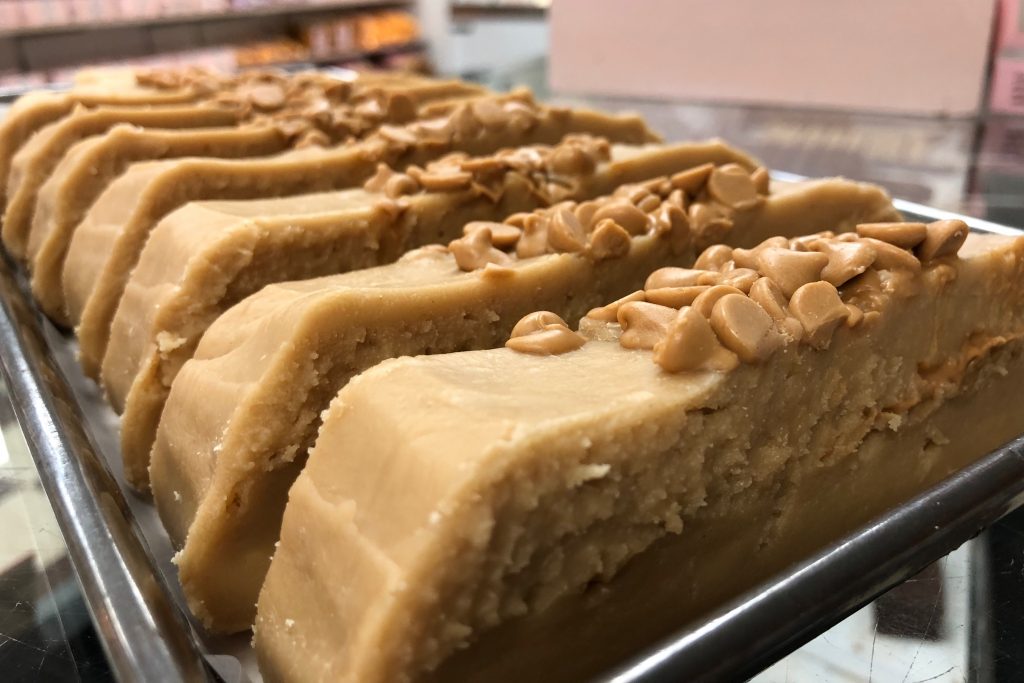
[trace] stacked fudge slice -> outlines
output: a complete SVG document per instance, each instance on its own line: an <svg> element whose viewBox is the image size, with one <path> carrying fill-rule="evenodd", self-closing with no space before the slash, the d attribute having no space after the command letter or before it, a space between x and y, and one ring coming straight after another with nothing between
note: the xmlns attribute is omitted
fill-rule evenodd
<svg viewBox="0 0 1024 683"><path fill-rule="evenodd" d="M33 294L52 319L76 330L84 373L98 380L122 421L122 455L130 484L149 490L178 553L179 576L191 611L213 632L256 630L265 675L282 680L408 680L485 671L514 676L517 660L553 672L574 643L614 640L608 658L662 634L670 620L654 608L669 598L695 615L965 461L1017 427L995 423L968 454L942 420L980 405L1015 372L1020 247L1013 241L968 240L960 223L903 224L884 190L839 178L775 185L757 160L719 141L663 145L639 118L545 106L524 92L491 93L460 83L368 75L346 84L315 74L234 76L140 73L131 89L105 100L81 87L55 101L32 95L0 127L0 163L9 165L4 243L31 271ZM817 486L865 485L873 468L891 478L877 495L856 494L832 516L815 513ZM652 625L614 639L604 603ZM665 582L664 594L637 599L649 581Z"/></svg>

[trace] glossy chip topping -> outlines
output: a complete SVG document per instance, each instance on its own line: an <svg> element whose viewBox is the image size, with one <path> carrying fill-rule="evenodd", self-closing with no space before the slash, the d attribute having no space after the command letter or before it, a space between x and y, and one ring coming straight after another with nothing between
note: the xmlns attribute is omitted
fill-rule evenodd
<svg viewBox="0 0 1024 683"><path fill-rule="evenodd" d="M969 230L964 222L943 220L929 224L907 223L869 224L858 226L856 235L825 232L793 239L771 238L752 249L735 249L719 244L704 251L692 268L665 267L649 275L644 289L588 313L579 327L588 339L617 340L624 348L653 350L654 361L666 371L727 371L741 363L762 363L786 344L805 344L817 349L827 349L840 326L855 327L876 319L888 300L915 294L914 277L956 278L955 257Z"/></svg>

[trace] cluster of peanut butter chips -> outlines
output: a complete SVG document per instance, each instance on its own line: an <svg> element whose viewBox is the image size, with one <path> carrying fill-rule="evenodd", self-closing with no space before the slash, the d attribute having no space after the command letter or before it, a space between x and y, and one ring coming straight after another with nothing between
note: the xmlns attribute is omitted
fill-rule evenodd
<svg viewBox="0 0 1024 683"><path fill-rule="evenodd" d="M610 196L584 202L562 201L579 178L592 172L597 163L608 160L608 144L581 135L552 148L531 151L525 159L519 149L500 154L494 160L526 162L531 168L528 173L549 208L512 215L502 223L474 222L464 227L464 237L450 243L448 247L462 271L484 268L491 273L517 259L557 253L580 253L596 261L621 257L629 252L633 238L646 235L667 238L674 253L681 254L686 248L716 242L731 229L736 213L756 209L768 191L768 174L762 167L751 172L736 163L719 166L709 163L673 175L619 188Z"/></svg>
<svg viewBox="0 0 1024 683"><path fill-rule="evenodd" d="M589 339L616 340L625 348L652 350L655 362L668 372L695 370L728 371L743 363L761 363L786 344L801 343L820 349L827 348L840 325L855 327L880 316L880 310L891 297L914 294L916 281L925 274L948 280L956 277L955 258L969 230L961 220L942 220L927 225L920 223L861 224L855 232L837 235L827 232L791 239L776 236L749 250L717 245L704 251L692 268L664 268L652 273L642 289L606 306L590 311L575 333L556 315L547 311L528 315L517 324L506 346L518 351L537 354L559 354L581 347Z"/></svg>
<svg viewBox="0 0 1024 683"><path fill-rule="evenodd" d="M293 74L271 70L254 70L228 76L215 74L201 69L187 69L181 71L157 70L136 72L136 81L143 86L167 89L190 88L207 97L216 105L232 109L241 121L275 125L299 148L310 146L325 146L363 136L383 124L404 124L416 118L417 108L414 100L405 94L373 87L363 87L316 72Z"/></svg>

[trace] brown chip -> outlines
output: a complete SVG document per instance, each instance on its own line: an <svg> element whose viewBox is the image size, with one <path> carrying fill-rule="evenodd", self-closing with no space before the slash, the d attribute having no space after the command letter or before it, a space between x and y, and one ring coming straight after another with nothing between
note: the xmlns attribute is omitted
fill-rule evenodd
<svg viewBox="0 0 1024 683"><path fill-rule="evenodd" d="M916 254L920 260L927 261L945 256L955 255L966 240L969 230L968 225L959 219L934 221L927 226L927 235L924 240L916 249Z"/></svg>
<svg viewBox="0 0 1024 683"><path fill-rule="evenodd" d="M789 315L787 309L788 303L781 289L769 278L761 276L751 287L748 296L762 307L775 321L780 322L786 320Z"/></svg>
<svg viewBox="0 0 1024 683"><path fill-rule="evenodd" d="M647 278L644 288L648 290L670 287L683 287L699 285L717 285L723 275L715 271L694 268L664 267L655 271Z"/></svg>
<svg viewBox="0 0 1024 683"><path fill-rule="evenodd" d="M815 347L821 349L827 348L837 327L846 321L850 313L833 285L823 280L802 285L791 297L789 309L801 324L805 333L805 341Z"/></svg>
<svg viewBox="0 0 1024 683"><path fill-rule="evenodd" d="M760 251L757 257L758 269L761 274L772 279L779 287L785 296L791 297L796 290L805 284L820 280L822 271L829 262L828 256L815 252L798 252L783 248L771 247Z"/></svg>
<svg viewBox="0 0 1024 683"><path fill-rule="evenodd" d="M697 194L704 186L715 168L714 164L709 162L677 173L671 176L670 180L673 187L681 190L692 196Z"/></svg>
<svg viewBox="0 0 1024 683"><path fill-rule="evenodd" d="M586 245L587 236L575 215L572 211L566 208L561 208L553 213L548 229L548 242L552 249L558 252L573 253L583 251Z"/></svg>
<svg viewBox="0 0 1024 683"><path fill-rule="evenodd" d="M596 169L597 160L581 147L573 144L561 144L553 149L548 157L547 164L549 169L556 174L574 176L591 174Z"/></svg>
<svg viewBox="0 0 1024 683"><path fill-rule="evenodd" d="M738 357L720 343L708 320L690 307L681 310L669 326L663 339L654 346L654 361L667 372L676 372L698 370L728 371L738 366Z"/></svg>
<svg viewBox="0 0 1024 683"><path fill-rule="evenodd" d="M876 261L876 251L862 240L855 242L842 242L826 240L820 240L810 244L809 248L813 251L825 254L828 258L828 263L821 273L822 279L838 287L865 271Z"/></svg>
<svg viewBox="0 0 1024 683"><path fill-rule="evenodd" d="M754 301L742 294L728 294L717 301L710 317L711 326L724 346L735 353L743 362L754 363L765 360L783 344L783 337L775 328L772 317Z"/></svg>
<svg viewBox="0 0 1024 683"><path fill-rule="evenodd" d="M848 313L848 317L846 321L846 327L854 327L861 323L864 320L865 316L864 312L857 306L850 304L846 304L846 308Z"/></svg>
<svg viewBox="0 0 1024 683"><path fill-rule="evenodd" d="M617 322L617 315L619 307L627 303L645 300L645 294L641 289L604 306L592 309L587 314L585 317L604 322Z"/></svg>
<svg viewBox="0 0 1024 683"><path fill-rule="evenodd" d="M743 292L737 288L725 285L713 285L697 296L690 307L705 317L710 317L713 309L718 300L730 294L738 294L743 295Z"/></svg>
<svg viewBox="0 0 1024 683"><path fill-rule="evenodd" d="M703 270L720 270L732 260L733 249L723 244L716 244L705 249L696 260L693 268Z"/></svg>
<svg viewBox="0 0 1024 683"><path fill-rule="evenodd" d="M710 285L691 285L693 286L671 287L666 287L655 289L645 290L645 296L648 301L664 306L668 306L677 309L691 305L698 296L710 289Z"/></svg>
<svg viewBox="0 0 1024 683"><path fill-rule="evenodd" d="M393 123L406 123L415 119L417 115L417 109L414 101L408 94L396 92L394 93L389 93L386 104L386 119Z"/></svg>
<svg viewBox="0 0 1024 683"><path fill-rule="evenodd" d="M577 349L586 344L586 339L581 335L570 330L565 322L556 314L546 311L541 311L524 316L513 329L510 339L506 343L506 347L516 351L538 355L556 355Z"/></svg>
<svg viewBox="0 0 1024 683"><path fill-rule="evenodd" d="M464 271L472 271L483 267L488 263L503 265L512 261L510 256L492 246L490 229L485 227L471 232L462 238L449 243L448 248L453 255L459 268Z"/></svg>
<svg viewBox="0 0 1024 683"><path fill-rule="evenodd" d="M405 195L413 194L419 190L419 184L410 176L403 173L395 173L384 183L384 193L391 198L396 198Z"/></svg>
<svg viewBox="0 0 1024 683"><path fill-rule="evenodd" d="M523 233L522 229L518 227L504 223L485 221L474 221L465 225L463 229L464 236L468 235L477 230L485 228L491 230L491 243L495 246L504 249L509 248L516 245Z"/></svg>
<svg viewBox="0 0 1024 683"><path fill-rule="evenodd" d="M595 228L589 237L588 252L592 258L598 261L625 256L629 252L631 245L631 237L625 229L610 219L603 219Z"/></svg>
<svg viewBox="0 0 1024 683"><path fill-rule="evenodd" d="M436 170L426 171L421 174L418 179L426 191L434 192L445 192L456 191L468 188L472 180L472 174L460 170L452 169L439 171Z"/></svg>
<svg viewBox="0 0 1024 683"><path fill-rule="evenodd" d="M875 250L876 256L873 267L879 270L908 270L912 272L919 272L921 268L921 263L912 253L895 245L872 238L865 237L860 240Z"/></svg>
<svg viewBox="0 0 1024 683"><path fill-rule="evenodd" d="M765 195L769 194L770 188L770 175L768 171L765 167L761 166L754 170L750 176L754 184L758 194Z"/></svg>
<svg viewBox="0 0 1024 683"><path fill-rule="evenodd" d="M549 253L548 233L550 221L547 216L540 214L529 214L523 221L523 234L516 246L516 254L521 258L528 258Z"/></svg>
<svg viewBox="0 0 1024 683"><path fill-rule="evenodd" d="M641 235L647 231L648 223L647 215L626 199L613 199L597 209L592 218L595 225L605 219L611 219L632 235Z"/></svg>
<svg viewBox="0 0 1024 683"><path fill-rule="evenodd" d="M638 301L621 304L617 312L617 320L623 330L619 340L621 345L625 348L638 349L652 349L656 343L664 337L670 324L674 320L677 313L676 309L651 303Z"/></svg>
<svg viewBox="0 0 1024 683"><path fill-rule="evenodd" d="M749 268L736 268L724 273L721 280L721 284L731 286L747 293L760 276L756 270Z"/></svg>
<svg viewBox="0 0 1024 683"><path fill-rule="evenodd" d="M250 101L256 109L263 111L271 111L281 108L284 104L286 100L285 92L281 86L274 83L265 83L253 86L248 91L248 96Z"/></svg>
<svg viewBox="0 0 1024 683"><path fill-rule="evenodd" d="M655 215L654 225L656 234L668 234L669 244L673 254L681 254L690 243L690 230L689 221L686 214L681 208L674 204L667 202L662 203Z"/></svg>
<svg viewBox="0 0 1024 683"><path fill-rule="evenodd" d="M760 200L756 187L747 170L738 164L730 163L714 169L707 180L707 187L709 195L714 199L728 207L738 210L744 210L754 207Z"/></svg>
<svg viewBox="0 0 1024 683"><path fill-rule="evenodd" d="M860 224L856 226L856 233L863 237L873 238L893 245L903 249L913 249L925 239L927 232L926 224L913 222L889 222L885 223L878 223Z"/></svg>

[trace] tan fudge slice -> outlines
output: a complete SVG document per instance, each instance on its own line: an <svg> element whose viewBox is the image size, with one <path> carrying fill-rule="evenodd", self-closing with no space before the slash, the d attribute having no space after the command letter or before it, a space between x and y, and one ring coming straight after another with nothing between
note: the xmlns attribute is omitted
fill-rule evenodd
<svg viewBox="0 0 1024 683"><path fill-rule="evenodd" d="M738 245L755 245L768 235L802 234L826 224L849 228L860 219L891 218L895 214L885 193L873 186L834 180L818 181L753 202L730 216L731 225L664 224L679 196L666 178L657 194L670 196L656 206L628 185L615 196L577 206L582 214L596 209L596 224L608 230L606 214L618 212L620 221L630 223L622 201L628 196L650 210L650 225L627 241L628 250L611 253L601 250L601 231L590 231L586 251L503 259L504 265L465 264L464 245L453 243L454 254L439 247L412 252L395 264L311 281L271 285L224 313L203 336L195 356L178 373L163 411L151 457L151 482L156 506L175 545L185 544L178 558L179 573L189 605L210 629L242 630L251 622L253 601L276 538L286 492L316 434L320 415L330 399L351 377L382 360L406 354L439 353L500 345L521 315L542 306L576 321L592 307L638 289L652 270L668 264L691 264L696 246L721 239ZM563 206L533 215L563 220ZM530 231L517 245L530 247ZM484 266L464 272L459 266ZM694 200L693 208L711 204Z"/></svg>
<svg viewBox="0 0 1024 683"><path fill-rule="evenodd" d="M36 133L14 157L7 183L8 199L3 219L3 242L8 251L19 258L24 258L38 191L71 146L87 137L104 132L116 124L127 123L146 127L191 128L232 125L239 119L231 109L206 105L176 105L163 107L120 107L106 106L93 109L80 108Z"/></svg>
<svg viewBox="0 0 1024 683"><path fill-rule="evenodd" d="M584 680L686 622L695 603L719 602L925 487L1024 430L1024 409L1004 400L1024 376L1024 241L984 236L963 250L910 263L871 243L821 239L809 252L769 246L756 255L772 292L805 283L768 307L784 316L779 326L751 292L719 297L708 321L697 302L680 310L653 350L626 347L629 324L618 341L576 341L571 352L550 344L579 336L554 320L531 317L513 342L541 354L546 344L561 355L537 355L506 349L386 361L350 382L332 404L305 469L290 493L280 541L260 597L255 640L265 681L417 681L450 658L437 680ZM836 288L812 272L826 253L828 279L868 262L865 274Z"/></svg>
<svg viewBox="0 0 1024 683"><path fill-rule="evenodd" d="M756 163L718 141L662 147L609 147L606 141L588 136L572 136L555 147L539 146L506 150L491 158L448 157L427 167L435 174L444 169L463 174L460 183L428 190L412 177L384 169L362 189L263 201L192 203L170 214L154 229L124 292L112 325L101 374L106 396L121 417L122 453L129 482L148 488L148 458L163 404L178 368L191 356L203 332L227 308L270 283L316 277L392 262L407 250L433 242L447 242L461 236L463 226L471 221L494 220L568 199L583 200L609 193L617 186L683 170L704 163L738 163L753 171Z"/></svg>
<svg viewBox="0 0 1024 683"><path fill-rule="evenodd" d="M145 129L127 125L114 126L108 133L83 140L71 148L40 189L27 247L27 257L31 262L31 290L44 312L54 317L62 317L63 297L61 286L61 272L71 233L106 186L134 161L191 156L238 158L267 155L286 150L291 137L278 126L262 124L196 129L185 132L168 129Z"/></svg>
<svg viewBox="0 0 1024 683"><path fill-rule="evenodd" d="M40 189L27 242L27 255L32 271L32 289L45 313L56 321L65 322L61 276L70 236L104 188L133 162L190 156L239 158L273 154L290 148L338 143L368 134L383 124L406 122L409 116L429 118L435 109L452 106L477 92L475 88L456 83L436 82L407 84L398 92L376 87L354 96L330 90L314 79L310 87L291 86L277 112L267 113L265 106L254 116L248 116L252 126L184 131L116 127L103 136L75 145L64 157ZM263 103L268 85L254 87L247 97ZM232 104L242 111L255 105L237 101ZM328 96L350 102L332 102Z"/></svg>
<svg viewBox="0 0 1024 683"><path fill-rule="evenodd" d="M7 180L12 159L20 148L41 128L67 115L78 105L90 106L111 105L141 105L180 104L194 101L198 96L197 92L188 87L170 90L161 90L146 88L109 89L93 87L81 87L64 93L42 92L29 93L17 99L0 122L0 203L5 201Z"/></svg>
<svg viewBox="0 0 1024 683"><path fill-rule="evenodd" d="M112 319L128 278L156 221L178 206L198 199L275 197L356 186L373 174L379 162L398 168L429 161L455 150L474 155L488 154L508 146L555 143L569 133L594 133L615 142L642 143L654 137L640 118L613 116L587 110L567 110L542 107L517 99L483 98L459 105L441 117L397 127L385 126L360 143L330 150L300 150L270 158L239 161L191 158L180 160L136 164L106 189L74 232L63 271L63 287L69 322L77 327L83 368L91 377L97 377Z"/></svg>

